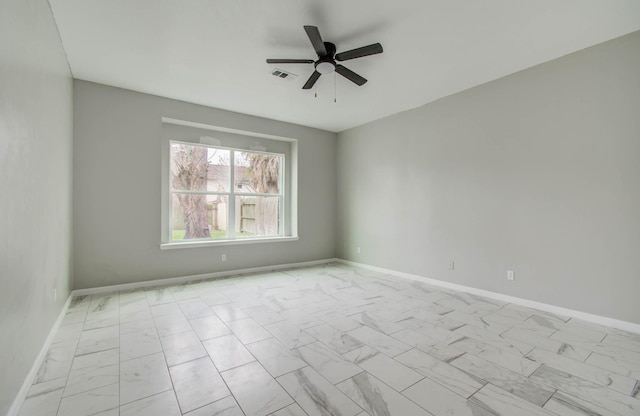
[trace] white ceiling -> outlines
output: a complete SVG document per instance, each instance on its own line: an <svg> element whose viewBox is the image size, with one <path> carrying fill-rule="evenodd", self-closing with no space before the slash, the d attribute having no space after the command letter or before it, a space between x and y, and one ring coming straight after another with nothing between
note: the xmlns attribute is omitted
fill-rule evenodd
<svg viewBox="0 0 640 416"><path fill-rule="evenodd" d="M82 79L190 102L338 132L388 115L419 106L443 97L570 53L640 29L640 0L259 0L49 0L53 11L74 77ZM378 42L384 46L384 53L343 62L347 67L368 79L362 88L339 76L335 77L337 100L334 104L334 75L322 76L315 90L301 90L302 85L313 71L313 65L267 65L265 58L292 58L317 59L302 25L318 25L324 40L335 43L339 52ZM270 74L274 66L300 75L293 81L279 79Z"/></svg>

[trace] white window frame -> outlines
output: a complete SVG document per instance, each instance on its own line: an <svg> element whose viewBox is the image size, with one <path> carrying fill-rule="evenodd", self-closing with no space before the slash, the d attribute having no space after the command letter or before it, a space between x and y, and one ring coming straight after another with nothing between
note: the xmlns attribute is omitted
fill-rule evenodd
<svg viewBox="0 0 640 416"><path fill-rule="evenodd" d="M218 132L222 135L229 134L244 138L248 140L263 139L287 142L291 152L287 155L278 151L263 151L237 146L228 146L225 139L221 145L213 145L196 141L184 140L163 137L162 146L162 178L161 241L160 246L161 250L195 247L244 244L298 241L297 228L297 157L298 143L296 139L237 130L163 117L162 122L168 124ZM242 151L256 153L283 155L283 165L281 166L280 217L279 236L235 237L235 196L247 195L254 196L273 196L277 194L264 194L235 192L234 169L230 167L230 191L224 192L196 191L200 193L216 195L220 194L229 195L228 237L224 238L196 239L172 241L171 228L171 197L173 193L170 188L170 146L172 142L216 148L234 151Z"/></svg>

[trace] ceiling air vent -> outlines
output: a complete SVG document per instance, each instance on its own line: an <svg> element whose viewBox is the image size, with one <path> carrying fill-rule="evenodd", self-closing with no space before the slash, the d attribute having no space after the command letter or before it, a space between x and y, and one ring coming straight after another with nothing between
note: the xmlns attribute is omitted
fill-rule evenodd
<svg viewBox="0 0 640 416"><path fill-rule="evenodd" d="M276 68L272 70L271 74L276 77L290 81L293 81L297 76L298 75L283 70L278 68Z"/></svg>

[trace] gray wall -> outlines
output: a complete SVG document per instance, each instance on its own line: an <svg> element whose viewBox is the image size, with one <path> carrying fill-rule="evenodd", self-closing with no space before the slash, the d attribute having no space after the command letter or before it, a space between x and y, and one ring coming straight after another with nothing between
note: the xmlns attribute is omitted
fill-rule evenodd
<svg viewBox="0 0 640 416"><path fill-rule="evenodd" d="M69 293L71 282L72 100L72 84L70 71L46 0L3 0L0 4L0 258L0 414L6 414L45 341ZM54 301L54 289L58 291Z"/></svg>
<svg viewBox="0 0 640 416"><path fill-rule="evenodd" d="M86 288L278 264L317 260L335 257L336 187L336 134L266 119L210 108L88 82L75 80L74 85L74 289ZM298 241L290 242L209 247L160 251L161 231L161 142L162 116L177 119L235 129L299 139ZM227 262L221 262L221 254L227 254Z"/></svg>
<svg viewBox="0 0 640 416"><path fill-rule="evenodd" d="M637 32L420 107L338 134L338 256L346 259L623 320L640 324L640 40ZM516 281L506 281L507 269L515 270ZM449 261L455 261L455 270L449 270Z"/></svg>

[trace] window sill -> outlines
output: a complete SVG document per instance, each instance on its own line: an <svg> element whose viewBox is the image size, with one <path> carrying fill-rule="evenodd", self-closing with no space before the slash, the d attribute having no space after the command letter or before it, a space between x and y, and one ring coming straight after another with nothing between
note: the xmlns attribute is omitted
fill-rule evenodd
<svg viewBox="0 0 640 416"><path fill-rule="evenodd" d="M269 243L278 243L283 242L298 241L300 237L294 236L287 236L283 237L250 238L230 240L210 240L190 241L182 242L160 243L160 250L168 250L188 248L197 248L215 246L240 245L246 244Z"/></svg>

